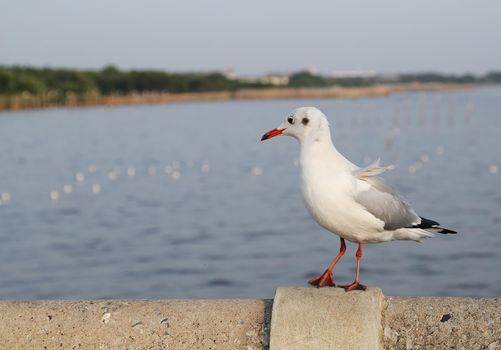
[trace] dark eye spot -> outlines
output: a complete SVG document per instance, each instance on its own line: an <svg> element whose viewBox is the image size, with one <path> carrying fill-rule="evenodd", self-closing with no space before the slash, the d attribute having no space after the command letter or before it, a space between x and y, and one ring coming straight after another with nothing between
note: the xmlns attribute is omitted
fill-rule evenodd
<svg viewBox="0 0 501 350"><path fill-rule="evenodd" d="M289 116L288 121L290 124L294 124L294 120L291 116L290 118Z"/></svg>
<svg viewBox="0 0 501 350"><path fill-rule="evenodd" d="M303 117L302 122L303 125L307 125L309 123L309 119L308 118L304 118Z"/></svg>

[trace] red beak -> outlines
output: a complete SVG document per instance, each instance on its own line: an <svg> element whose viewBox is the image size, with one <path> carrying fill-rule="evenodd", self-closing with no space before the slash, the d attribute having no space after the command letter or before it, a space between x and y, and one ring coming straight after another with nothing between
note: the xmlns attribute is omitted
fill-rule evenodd
<svg viewBox="0 0 501 350"><path fill-rule="evenodd" d="M282 134L285 130L286 129L278 129L276 128L269 131L262 136L261 141L263 141L271 138Z"/></svg>

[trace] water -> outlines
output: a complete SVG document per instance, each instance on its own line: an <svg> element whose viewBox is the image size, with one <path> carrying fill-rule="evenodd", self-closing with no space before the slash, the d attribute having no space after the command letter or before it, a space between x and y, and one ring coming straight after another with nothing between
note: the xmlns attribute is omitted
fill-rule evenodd
<svg viewBox="0 0 501 350"><path fill-rule="evenodd" d="M501 231L501 141L501 88L490 88L467 92L406 94L355 100L243 101L104 108L42 110L0 114L0 192L7 192L0 208L0 299L22 299L240 297L271 298L277 286L306 286L306 280L323 271L338 251L339 239L314 223L302 206L297 165L298 145L292 138L278 138L262 143L258 140L264 132L277 126L292 108L315 104L330 117L335 142L341 152L361 166L381 156L382 163L398 165L384 177L406 196L420 214L459 231L458 236L440 235L421 244L408 241L365 246L361 277L364 284L381 287L387 295L428 295L501 296ZM355 244L348 244L348 252L335 270L336 279L344 284L353 281Z"/></svg>

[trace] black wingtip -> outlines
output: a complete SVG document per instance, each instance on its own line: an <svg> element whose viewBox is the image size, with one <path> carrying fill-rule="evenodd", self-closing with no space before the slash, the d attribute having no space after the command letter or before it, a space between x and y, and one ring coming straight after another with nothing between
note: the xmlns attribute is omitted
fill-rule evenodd
<svg viewBox="0 0 501 350"><path fill-rule="evenodd" d="M419 226L419 227L424 229L425 228L430 228L434 226L439 226L439 224L437 221L431 220L423 217L419 217L421 218L421 223Z"/></svg>
<svg viewBox="0 0 501 350"><path fill-rule="evenodd" d="M439 231L434 231L434 232L442 234L457 234L457 232L456 231L440 227L438 222L436 221L420 217L421 219L421 223L417 225L412 226L411 228L419 228L425 230L430 229L434 229Z"/></svg>
<svg viewBox="0 0 501 350"><path fill-rule="evenodd" d="M457 234L457 231L452 230L444 228L443 228L439 231L438 232L438 233L445 234Z"/></svg>

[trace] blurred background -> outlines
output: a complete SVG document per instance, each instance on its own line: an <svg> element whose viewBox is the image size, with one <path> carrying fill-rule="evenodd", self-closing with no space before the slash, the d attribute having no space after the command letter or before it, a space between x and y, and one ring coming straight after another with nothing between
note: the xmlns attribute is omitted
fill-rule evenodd
<svg viewBox="0 0 501 350"><path fill-rule="evenodd" d="M501 5L495 2L422 1L413 3L397 1L230 2L220 1L85 1L1 1L0 46L0 299L50 299L234 297L271 298L276 287L305 285L308 279L322 272L338 251L339 239L316 224L303 207L297 163L299 147L294 139L278 138L261 144L262 133L277 126L294 107L318 106L330 119L334 143L343 154L362 167L381 157L381 163L397 165L384 176L421 214L459 232L458 236L440 235L421 243L394 242L366 247L360 280L367 285L381 287L386 295L429 295L500 296L501 290L500 260L501 256L501 140L501 47L497 45L501 24L497 19ZM347 254L335 270L337 281L351 283L355 269L355 245L349 244Z"/></svg>

